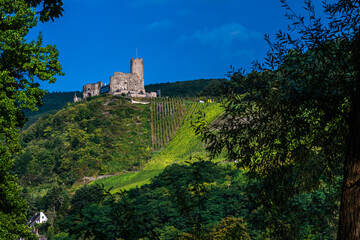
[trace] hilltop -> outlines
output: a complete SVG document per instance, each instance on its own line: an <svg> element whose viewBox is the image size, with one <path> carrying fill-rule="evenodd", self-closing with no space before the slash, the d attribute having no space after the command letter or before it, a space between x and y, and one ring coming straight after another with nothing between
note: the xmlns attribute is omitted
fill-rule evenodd
<svg viewBox="0 0 360 240"><path fill-rule="evenodd" d="M221 95L223 89L224 83L227 81L224 79L197 79L199 80L180 81L172 83L164 83L144 85L147 92L154 92L160 89L162 97L190 97L190 98L202 96L206 96L213 97ZM62 108L69 103L73 103L74 93L78 96L82 96L82 93L78 91L73 91L69 92L58 92L46 93L42 100L43 104L39 106L39 110L35 112L28 110L24 111L25 115L28 120L24 128L25 129L42 117L44 117L50 114L54 113Z"/></svg>
<svg viewBox="0 0 360 240"><path fill-rule="evenodd" d="M88 98L85 102L70 103L60 110L47 116L43 117L26 129L22 131L20 139L24 153L15 157L15 165L12 172L18 175L20 184L23 188L22 196L29 202L29 209L27 214L29 218L37 212L42 211L51 219L51 224L44 224L40 226L40 232L50 238L56 234L57 239L68 239L68 233L73 231L74 224L73 217L81 219L86 216L88 210L103 204L100 200L114 193L120 194L125 190L132 191L139 199L148 195L139 192L139 187L145 191L151 187L150 195L157 194L157 184L148 185L157 181L162 184L169 171L173 169L185 179L193 177L191 168L188 164L199 162L202 167L202 159L207 159L205 146L201 141L200 137L196 136L191 125L200 111L206 114L206 121L209 125L222 114L223 110L219 103L204 103L176 98L153 98L149 104L133 104L130 98L119 96L105 95ZM224 166L217 167L213 164L205 163L206 169L222 176L237 177L240 172ZM156 205L171 202L167 193L160 199L156 201ZM225 184L216 174L216 180L211 176L208 180ZM214 205L214 209L220 207L225 209L225 201L218 207L216 201L208 204ZM236 199L240 193L237 189L231 196L232 201ZM220 213L216 215L217 221L225 217L227 213ZM215 222L211 216L208 220L209 228ZM175 222L179 218L173 214L172 218ZM109 210L109 201L103 205ZM224 160L220 155L215 162ZM228 189L227 185L222 186L218 189ZM136 205L142 209L147 205ZM109 214L109 212L101 210L102 214ZM242 204L235 208L240 209ZM188 230L182 229L179 233Z"/></svg>

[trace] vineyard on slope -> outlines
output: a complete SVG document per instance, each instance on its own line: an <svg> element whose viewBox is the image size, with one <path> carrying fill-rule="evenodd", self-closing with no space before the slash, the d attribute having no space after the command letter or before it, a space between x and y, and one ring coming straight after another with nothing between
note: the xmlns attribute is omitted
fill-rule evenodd
<svg viewBox="0 0 360 240"><path fill-rule="evenodd" d="M152 98L150 109L151 107L152 139L152 146L154 150L159 150L166 145L175 134L180 125L182 120L185 113L185 107L182 99L178 98Z"/></svg>
<svg viewBox="0 0 360 240"><path fill-rule="evenodd" d="M174 137L179 126L192 119L197 113L203 109L205 105L202 103L190 101L185 101L180 98L155 98L151 100L150 110L151 110L152 145L153 149L157 151L161 149Z"/></svg>
<svg viewBox="0 0 360 240"><path fill-rule="evenodd" d="M94 183L103 184L107 188L112 188L112 192L118 191L121 189L129 189L142 186L142 185L150 183L150 179L161 173L165 167L174 163L183 163L189 160L190 157L199 157L206 158L206 153L204 144L198 136L196 136L194 130L191 126L191 122L195 122L198 111L201 111L205 113L206 124L210 124L223 113L223 109L219 103L204 104L190 101L183 100L183 105L185 108L185 112L180 125L175 134L167 144L160 150L153 153L153 157L146 163L142 166L140 171L136 172L130 172L107 178L100 179L93 182ZM225 160L223 156L219 156L213 160L217 162Z"/></svg>

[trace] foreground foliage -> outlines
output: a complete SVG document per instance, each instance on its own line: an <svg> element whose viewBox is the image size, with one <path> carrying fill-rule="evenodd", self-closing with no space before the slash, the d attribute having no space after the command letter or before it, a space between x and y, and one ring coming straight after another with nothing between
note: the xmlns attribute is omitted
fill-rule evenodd
<svg viewBox="0 0 360 240"><path fill-rule="evenodd" d="M70 201L63 200L63 205L58 205L55 196L62 196L60 188L54 188L44 199L54 199L42 201L43 207L57 208L60 214L55 221L42 227L42 232L52 239L160 239L164 240L183 239L277 239L268 234L272 231L269 219L281 219L293 230L292 235L287 235L288 239L333 239L335 226L333 224L336 213L332 214L337 205L333 200L338 193L325 185L322 189L306 194L298 194L289 199L285 206L278 206L278 211L269 212L270 206L263 206L263 199L269 196L260 194L269 179L265 178L250 182L241 171L228 164L217 164L199 159L199 161L181 165L177 164L166 167L162 173L152 179L150 184L146 184L141 187L113 194L101 185L95 184L87 185L77 190ZM293 215L283 214L287 211Z"/></svg>
<svg viewBox="0 0 360 240"><path fill-rule="evenodd" d="M40 3L43 3L40 13L41 20L44 21L60 16L62 11L61 5L61 1L56 1L57 5L54 7L54 1L8 0L0 0L0 7L1 18L0 25L0 119L0 233L0 239L16 239L22 236L32 238L29 229L24 225L26 221L25 215L26 211L26 205L23 199L19 198L19 188L16 181L16 177L8 173L13 164L12 155L20 152L20 146L18 142L18 128L23 126L25 118L21 110L26 109L36 110L36 107L40 102L46 91L39 89L39 82L44 81L55 82L55 75L61 75L61 67L58 61L58 52L55 46L49 45L44 46L41 34L35 42L25 38L30 30L36 26L38 21L36 14L35 9ZM49 6L53 11L48 12Z"/></svg>
<svg viewBox="0 0 360 240"><path fill-rule="evenodd" d="M230 160L237 161L239 166L250 170L250 174L255 178L265 176L269 179L270 186L264 189L268 197L273 201L274 207L269 208L278 213L278 208L287 202L289 198L298 194L310 192L322 187L325 181L336 190L337 181L343 179L343 183L339 223L338 239L360 239L360 202L358 198L360 191L359 183L360 174L358 170L360 166L359 156L360 138L358 129L360 122L360 70L359 65L360 54L359 1L341 0L331 4L324 5L325 14L329 21L329 25L324 25L316 15L311 1L305 1L305 9L308 10L309 20L295 14L283 0L284 7L288 10L287 17L294 22L290 29L295 31L299 38L294 38L289 34L281 32L277 35L278 42L270 44L270 49L265 65L256 65L254 71L248 74L234 73L232 81L237 84L236 93L239 89L244 95L232 95L226 102L223 122L215 131L202 127L200 119L197 131L202 132L204 141L209 144L209 149L214 156L225 149ZM273 230L269 233L275 238L286 239L293 234L293 225L288 226L286 221L276 215ZM273 191L279 187L282 191Z"/></svg>
<svg viewBox="0 0 360 240"><path fill-rule="evenodd" d="M229 168L218 167L214 164L209 162L197 162L190 165L174 165L165 169L163 173L153 179L150 184L118 195L107 195L107 191L97 185L86 186L76 192L72 200L72 206L68 216L58 224L74 239L83 238L87 239L91 237L105 239L119 238L126 239L174 239L196 234L197 239L207 239L209 229L213 228L214 223L220 222L225 216L232 217L235 223L238 217L245 216L245 197L238 184L233 185L231 180L241 178L239 171ZM222 234L218 231L222 226L218 226L214 234ZM84 195L93 197L84 200ZM228 205L229 201L235 204Z"/></svg>

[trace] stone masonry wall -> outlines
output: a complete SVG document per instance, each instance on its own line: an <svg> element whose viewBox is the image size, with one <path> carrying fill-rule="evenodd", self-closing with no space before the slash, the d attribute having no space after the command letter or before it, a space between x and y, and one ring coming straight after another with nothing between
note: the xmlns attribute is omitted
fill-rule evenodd
<svg viewBox="0 0 360 240"><path fill-rule="evenodd" d="M144 85L144 81L143 64L143 59L141 58L132 58L130 64L130 72L137 75L140 79L142 81L142 85Z"/></svg>
<svg viewBox="0 0 360 240"><path fill-rule="evenodd" d="M133 74L137 75L139 78L139 84L140 88L138 89L138 93L143 92L141 93L145 93L144 82L143 62L143 59L141 58L132 58L131 61L130 68L130 72Z"/></svg>
<svg viewBox="0 0 360 240"><path fill-rule="evenodd" d="M130 73L114 72L114 76L110 77L110 94L117 94L126 93L124 94L133 93L145 93L144 85L142 83L141 79L136 74Z"/></svg>
<svg viewBox="0 0 360 240"><path fill-rule="evenodd" d="M132 58L130 62L130 73L115 72L114 76L110 77L109 94L116 95L126 94L127 96L134 97L156 97L156 92L152 93L145 93L144 83L143 62L143 58ZM92 84L88 84L83 86L83 101L88 97L93 96L100 95L100 90L103 84L100 80L99 82ZM74 101L80 101L78 99L74 97Z"/></svg>
<svg viewBox="0 0 360 240"><path fill-rule="evenodd" d="M83 86L83 99L84 99L88 97L93 96L100 95L100 89L103 85L102 81L99 81L99 82L92 84L87 84Z"/></svg>

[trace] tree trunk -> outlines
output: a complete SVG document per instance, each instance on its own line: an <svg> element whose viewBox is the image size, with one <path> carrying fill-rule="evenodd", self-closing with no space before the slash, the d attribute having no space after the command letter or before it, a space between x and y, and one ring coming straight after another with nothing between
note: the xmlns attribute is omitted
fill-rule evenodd
<svg viewBox="0 0 360 240"><path fill-rule="evenodd" d="M338 234L338 240L360 240L360 35L356 34L352 49L354 54L353 57L353 62L356 73L356 90L355 90L351 100L351 106L349 118L349 127L346 157L344 165L344 175L340 211Z"/></svg>

